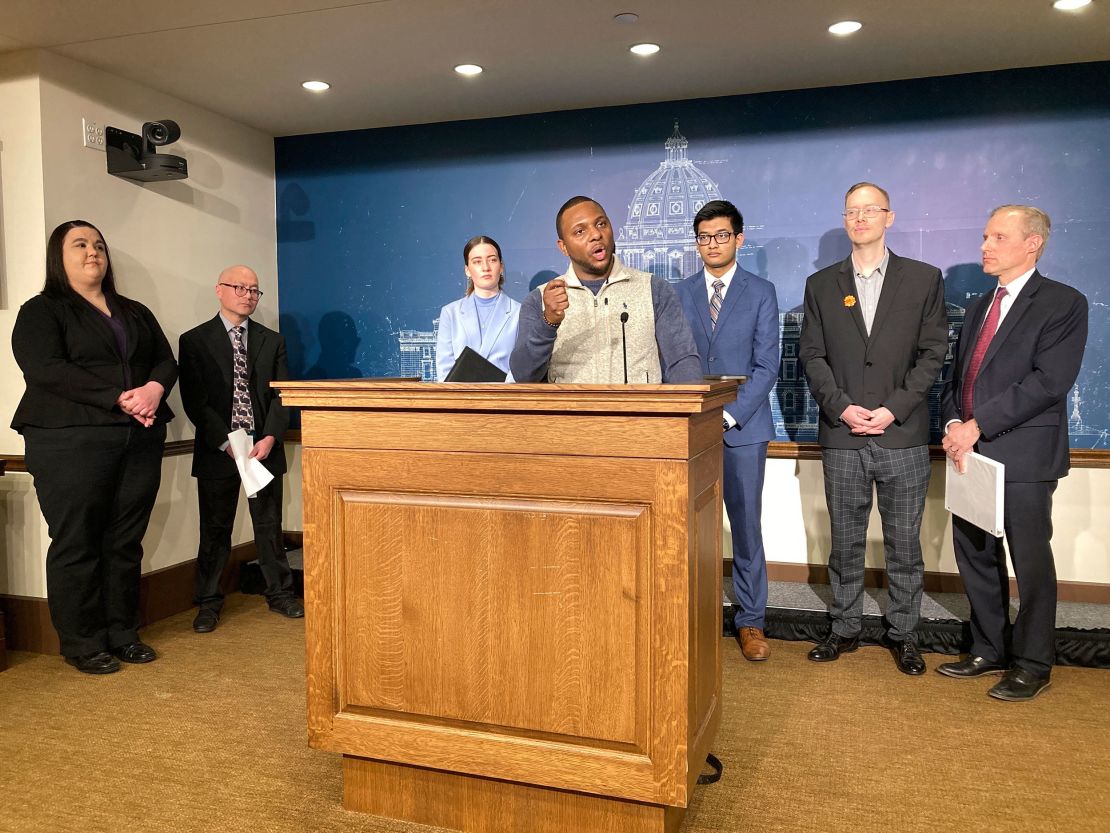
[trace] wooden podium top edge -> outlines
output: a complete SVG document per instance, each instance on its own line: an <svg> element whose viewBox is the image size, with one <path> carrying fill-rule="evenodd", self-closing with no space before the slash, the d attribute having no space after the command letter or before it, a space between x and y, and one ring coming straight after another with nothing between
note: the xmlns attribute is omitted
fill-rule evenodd
<svg viewBox="0 0 1110 833"><path fill-rule="evenodd" d="M732 380L680 385L572 385L537 383L427 383L414 379L376 379L286 381L270 383L280 392L284 405L309 409L448 410L644 413L698 414L718 408L735 399L737 382Z"/></svg>

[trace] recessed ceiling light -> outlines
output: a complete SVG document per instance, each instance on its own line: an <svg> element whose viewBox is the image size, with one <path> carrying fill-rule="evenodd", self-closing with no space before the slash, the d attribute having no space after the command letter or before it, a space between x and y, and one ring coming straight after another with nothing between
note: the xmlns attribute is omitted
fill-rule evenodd
<svg viewBox="0 0 1110 833"><path fill-rule="evenodd" d="M650 43L641 43L630 46L630 51L636 55L645 56L656 54L660 51L660 47L658 44Z"/></svg>
<svg viewBox="0 0 1110 833"><path fill-rule="evenodd" d="M614 16L613 20L619 24L635 24L638 20L638 15L630 12L626 12L624 13L620 13Z"/></svg>
<svg viewBox="0 0 1110 833"><path fill-rule="evenodd" d="M483 68L481 66L473 64L461 64L454 67L454 69L458 74L466 76L475 76L483 72Z"/></svg>
<svg viewBox="0 0 1110 833"><path fill-rule="evenodd" d="M1084 7L1090 4L1091 0L1055 0L1053 7L1058 10L1067 11L1074 11Z"/></svg>
<svg viewBox="0 0 1110 833"><path fill-rule="evenodd" d="M307 90L315 92L322 92L330 89L330 84L326 82L317 80L310 80L302 83L302 87Z"/></svg>
<svg viewBox="0 0 1110 833"><path fill-rule="evenodd" d="M862 23L855 21L840 21L829 26L828 31L834 35L843 36L858 32L862 27Z"/></svg>

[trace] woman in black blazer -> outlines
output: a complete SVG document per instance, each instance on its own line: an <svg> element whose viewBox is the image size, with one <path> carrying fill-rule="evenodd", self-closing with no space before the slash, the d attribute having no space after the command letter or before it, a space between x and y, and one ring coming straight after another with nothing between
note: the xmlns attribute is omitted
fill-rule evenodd
<svg viewBox="0 0 1110 833"><path fill-rule="evenodd" d="M13 352L27 386L11 425L25 437L25 458L51 538L46 561L48 603L64 659L82 672L100 674L119 670L119 660L141 664L156 659L155 651L139 639L138 599L143 539L158 490L167 423L174 417L164 400L177 379L177 367L169 343L150 310L116 291L108 249L99 231L88 222L77 220L60 224L48 239L44 290L21 307L12 334Z"/></svg>

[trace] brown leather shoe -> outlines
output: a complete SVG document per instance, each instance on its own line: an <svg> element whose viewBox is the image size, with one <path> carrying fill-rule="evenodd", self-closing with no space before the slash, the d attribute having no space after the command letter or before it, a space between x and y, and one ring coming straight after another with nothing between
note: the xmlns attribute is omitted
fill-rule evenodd
<svg viewBox="0 0 1110 833"><path fill-rule="evenodd" d="M750 661L763 661L768 659L770 655L770 648L762 629L751 627L740 627L739 632L739 639L741 650L745 658Z"/></svg>

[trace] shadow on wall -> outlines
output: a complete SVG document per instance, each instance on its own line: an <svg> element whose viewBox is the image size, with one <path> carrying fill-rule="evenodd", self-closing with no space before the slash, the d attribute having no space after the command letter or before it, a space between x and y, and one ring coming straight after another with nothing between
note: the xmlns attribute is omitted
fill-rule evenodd
<svg viewBox="0 0 1110 833"><path fill-rule="evenodd" d="M322 316L318 325L319 356L313 366L304 372L304 379L342 379L361 378L364 374L355 364L355 355L360 342L355 322L347 313L340 311L331 311Z"/></svg>
<svg viewBox="0 0 1110 833"><path fill-rule="evenodd" d="M297 318L290 314L279 314L278 325L279 332L285 337L288 367L291 379L304 379L307 347L303 335L301 325Z"/></svg>
<svg viewBox="0 0 1110 833"><path fill-rule="evenodd" d="M945 275L945 298L947 302L965 308L975 299L994 286L995 279L986 275L980 263L965 263L951 266Z"/></svg>
<svg viewBox="0 0 1110 833"><path fill-rule="evenodd" d="M284 188L278 198L277 215L277 239L283 243L292 242L307 242L315 239L315 225L313 221L305 219L295 219L295 217L302 217L307 214L311 206L310 199L306 191L299 184L293 183Z"/></svg>
<svg viewBox="0 0 1110 833"><path fill-rule="evenodd" d="M529 282L528 289L530 293L538 287L558 277L558 273L552 270L541 270L534 275Z"/></svg>
<svg viewBox="0 0 1110 833"><path fill-rule="evenodd" d="M813 264L814 268L819 270L844 260L851 254L851 242L843 228L836 228L826 232L820 237L817 257Z"/></svg>
<svg viewBox="0 0 1110 833"><path fill-rule="evenodd" d="M794 238L775 238L757 245L754 268L755 273L775 284L780 309L786 309L803 298L805 280L812 271L809 261L809 252L807 247Z"/></svg>

